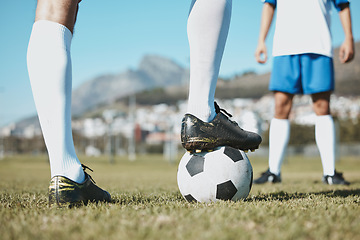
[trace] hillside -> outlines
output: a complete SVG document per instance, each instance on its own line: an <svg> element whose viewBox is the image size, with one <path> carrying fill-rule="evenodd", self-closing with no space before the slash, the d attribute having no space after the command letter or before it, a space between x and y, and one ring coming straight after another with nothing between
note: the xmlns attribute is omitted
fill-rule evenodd
<svg viewBox="0 0 360 240"><path fill-rule="evenodd" d="M260 98L269 93L268 86L270 77L270 73L263 74L259 75L255 73L249 73L244 75L234 77L228 80L219 79L218 82L216 92L216 97L221 99L242 98ZM338 59L339 54L339 50L337 47L334 51L334 61L336 85L335 95L344 96L356 96L360 95L360 54L356 54L352 62L345 64L340 63ZM188 86L186 85L181 88L177 87L166 87L162 89L147 90L136 94L137 103L141 105L150 105L165 102L171 104L175 103L179 100L185 100L188 92ZM360 42L355 43L355 52L360 53ZM127 97L123 98L118 98L117 102L127 101Z"/></svg>
<svg viewBox="0 0 360 240"><path fill-rule="evenodd" d="M185 69L173 61L159 56L149 55L143 58L137 69L127 71L114 75L103 75L86 82L73 91L72 112L73 110L74 115L79 115L100 105L105 105L113 103L117 99L127 96L131 94L160 87L165 87L185 85L189 77L189 70Z"/></svg>

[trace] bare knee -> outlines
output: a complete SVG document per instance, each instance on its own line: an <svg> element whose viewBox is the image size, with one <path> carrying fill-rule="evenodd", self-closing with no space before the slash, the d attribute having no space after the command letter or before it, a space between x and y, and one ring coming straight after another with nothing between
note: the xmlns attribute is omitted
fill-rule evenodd
<svg viewBox="0 0 360 240"><path fill-rule="evenodd" d="M46 20L56 22L65 26L72 32L75 24L78 7L79 0L61 0L63 1L55 0L38 0L37 4L35 21L42 20Z"/></svg>
<svg viewBox="0 0 360 240"><path fill-rule="evenodd" d="M329 115L330 113L330 92L323 92L321 93L313 94L312 96L313 104L313 108L316 115Z"/></svg>
<svg viewBox="0 0 360 240"><path fill-rule="evenodd" d="M292 106L292 104L293 94L291 94L280 92L275 92L275 118L280 119L288 119Z"/></svg>

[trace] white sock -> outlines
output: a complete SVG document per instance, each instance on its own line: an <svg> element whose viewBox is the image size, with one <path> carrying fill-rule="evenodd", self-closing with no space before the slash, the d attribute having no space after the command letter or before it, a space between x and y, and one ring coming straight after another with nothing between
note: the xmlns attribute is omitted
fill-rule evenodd
<svg viewBox="0 0 360 240"><path fill-rule="evenodd" d="M28 70L35 103L50 161L51 177L58 175L64 176L79 183L83 182L85 176L80 163L75 152L72 135L71 120L71 108L72 74L70 51L72 33L64 26L55 22L41 20L34 23L29 43L27 57Z"/></svg>
<svg viewBox="0 0 360 240"><path fill-rule="evenodd" d="M323 167L323 174L332 176L335 172L335 128L333 119L331 115L325 115L321 116L317 116L315 126L315 137L317 145L319 150L322 163Z"/></svg>
<svg viewBox="0 0 360 240"><path fill-rule="evenodd" d="M203 121L211 121L216 115L214 105L214 99L217 80L224 49L228 33L231 18L232 0L193 0L191 5L187 28L190 51L190 80L188 104L187 112L194 115Z"/></svg>
<svg viewBox="0 0 360 240"><path fill-rule="evenodd" d="M281 172L281 168L283 161L285 153L286 147L287 147L290 135L290 121L287 119L279 119L273 118L270 125L269 140L269 170L274 174L279 175Z"/></svg>

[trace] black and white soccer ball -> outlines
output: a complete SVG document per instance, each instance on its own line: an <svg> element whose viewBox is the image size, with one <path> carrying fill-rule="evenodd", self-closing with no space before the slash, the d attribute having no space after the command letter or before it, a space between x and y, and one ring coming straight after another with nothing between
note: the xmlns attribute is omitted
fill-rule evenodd
<svg viewBox="0 0 360 240"><path fill-rule="evenodd" d="M184 154L179 164L177 176L178 187L183 197L190 202L214 202L220 200L230 200L235 201L245 199L251 190L253 178L253 172L251 164L246 154L242 151L226 146L217 149L212 152L205 152L192 154L188 152Z"/></svg>

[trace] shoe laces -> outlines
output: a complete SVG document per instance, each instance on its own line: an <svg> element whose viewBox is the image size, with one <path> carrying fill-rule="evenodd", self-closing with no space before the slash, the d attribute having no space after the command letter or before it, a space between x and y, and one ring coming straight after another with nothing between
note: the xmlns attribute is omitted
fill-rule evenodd
<svg viewBox="0 0 360 240"><path fill-rule="evenodd" d="M261 176L270 176L272 175L277 176L271 172L270 172L269 168L267 171L261 173Z"/></svg>
<svg viewBox="0 0 360 240"><path fill-rule="evenodd" d="M339 172L337 172L336 169L333 177L337 177L341 179L345 179L343 177L343 173Z"/></svg>
<svg viewBox="0 0 360 240"><path fill-rule="evenodd" d="M215 102L214 101L215 111L217 113L222 112L228 116L228 117L232 117L233 116L224 109L220 108L218 104Z"/></svg>
<svg viewBox="0 0 360 240"><path fill-rule="evenodd" d="M95 184L96 184L96 183L92 177L90 177L92 176L87 173L86 172L87 169L91 171L92 173L93 171L93 170L87 166L83 164L81 164L82 167L84 172L88 175L91 181Z"/></svg>
<svg viewBox="0 0 360 240"><path fill-rule="evenodd" d="M220 108L218 104L217 104L215 100L214 104L215 108L215 111L217 114L221 112L225 114L230 122L236 126L238 126L239 127L237 122L231 120L228 118L233 116L224 109ZM241 128L240 128L241 130L243 129Z"/></svg>

